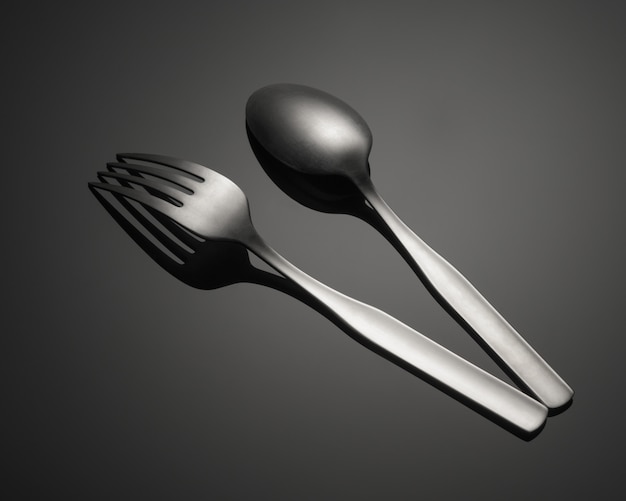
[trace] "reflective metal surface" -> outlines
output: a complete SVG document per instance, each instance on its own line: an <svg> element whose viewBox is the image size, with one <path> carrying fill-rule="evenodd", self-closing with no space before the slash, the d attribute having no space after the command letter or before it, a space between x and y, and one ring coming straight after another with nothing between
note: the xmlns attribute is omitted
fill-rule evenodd
<svg viewBox="0 0 626 501"><path fill-rule="evenodd" d="M109 164L109 171L98 172L101 183L89 183L92 190L111 193L121 198L138 202L147 208L168 217L176 224L205 239L237 243L245 246L305 293L323 306L338 324L347 329L363 344L385 352L402 365L407 365L416 370L426 380L465 400L524 434L532 435L541 429L547 417L547 407L432 341L384 312L346 296L326 286L299 270L266 244L253 227L246 197L232 181L212 170L197 164L168 157L143 154L120 154L119 163ZM221 279L219 284L228 284L229 280ZM177 256L185 260L183 252ZM158 238L163 244L166 238Z"/></svg>

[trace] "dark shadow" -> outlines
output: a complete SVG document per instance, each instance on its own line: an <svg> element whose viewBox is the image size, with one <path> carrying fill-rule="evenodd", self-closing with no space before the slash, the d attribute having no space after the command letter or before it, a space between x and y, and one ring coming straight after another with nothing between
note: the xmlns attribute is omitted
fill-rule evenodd
<svg viewBox="0 0 626 501"><path fill-rule="evenodd" d="M325 213L352 215L364 221L381 233L403 258L438 303L482 348L519 388L536 398L532 391L484 341L477 333L449 304L433 286L411 256L382 219L369 205L359 190L347 177L339 176L306 174L289 167L274 157L261 145L246 125L247 134L252 149L261 166L271 180L289 197L307 207ZM560 408L550 409L550 415L556 415L567 409L572 400Z"/></svg>
<svg viewBox="0 0 626 501"><path fill-rule="evenodd" d="M129 201L121 195L105 194L90 185L90 190L107 211L135 242L158 264L169 273L186 284L199 289L210 290L238 283L251 283L265 286L289 295L316 310L361 344L437 388L523 440L532 440L544 427L531 434L526 433L460 394L436 381L426 374L370 342L336 316L329 308L295 284L281 275L256 268L250 261L247 249L242 245L236 243L201 239L167 217L154 210ZM125 169L119 164L110 164L108 170ZM373 211L364 204L361 208L366 215ZM112 182L108 179L100 177L101 182Z"/></svg>

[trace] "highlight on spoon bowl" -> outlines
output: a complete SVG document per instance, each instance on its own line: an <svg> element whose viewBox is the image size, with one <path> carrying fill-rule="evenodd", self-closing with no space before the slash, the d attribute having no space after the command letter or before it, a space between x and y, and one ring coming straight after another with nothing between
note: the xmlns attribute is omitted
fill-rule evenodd
<svg viewBox="0 0 626 501"><path fill-rule="evenodd" d="M272 155L287 165L301 172L322 175L339 175L358 178L369 177L368 160L372 145L372 134L365 120L348 105L330 94L307 86L291 84L276 84L264 87L253 93L248 100L246 108L246 123L258 141Z"/></svg>

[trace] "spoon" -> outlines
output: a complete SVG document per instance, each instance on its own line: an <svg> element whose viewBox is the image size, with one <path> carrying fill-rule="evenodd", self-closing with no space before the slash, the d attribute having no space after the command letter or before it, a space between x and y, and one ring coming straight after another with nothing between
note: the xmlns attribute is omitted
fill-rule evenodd
<svg viewBox="0 0 626 501"><path fill-rule="evenodd" d="M237 185L216 171L192 162L165 156L144 154L118 154L120 162L108 165L108 171L98 172L99 182L89 183L90 190L102 201L105 194L127 202L124 207L128 210L136 201L179 240L183 240L193 252L177 249L169 237L155 232L151 222L147 230L184 262L178 265L168 262L166 257L159 257L157 261L174 275L195 286L211 289L245 279L249 262L242 252L247 249L258 256L280 274L279 279L290 283L300 297L306 297L329 318L362 344L414 373L498 423L523 437L532 436L540 431L546 420L547 408L529 396L474 365L383 312L331 289L301 271L271 248L257 232L252 223L247 198ZM231 261L216 262L226 255L212 244L193 244L192 238L221 245L236 245L239 253ZM205 270L207 280L188 282L189 271ZM225 262L240 269L230 278L223 274ZM131 214L145 228L147 218ZM274 280L270 286L283 290L280 281ZM137 238L131 235L145 249L145 237ZM156 250L148 245L148 253L154 258ZM265 279L257 275L258 283L265 284ZM210 278L211 270L217 270L217 276ZM106 207L119 223L121 219Z"/></svg>
<svg viewBox="0 0 626 501"><path fill-rule="evenodd" d="M403 256L424 282L428 289L464 327L479 338L494 355L507 365L512 374L533 394L549 408L556 409L563 407L572 399L573 391L521 336L456 269L415 234L391 209L377 192L370 178L369 155L372 145L372 134L364 119L346 103L328 93L306 86L291 84L274 84L259 89L250 96L246 108L246 123L249 133L262 148L282 164L306 176L341 176L351 182L353 190L345 190L347 197L352 197L355 187L404 250Z"/></svg>

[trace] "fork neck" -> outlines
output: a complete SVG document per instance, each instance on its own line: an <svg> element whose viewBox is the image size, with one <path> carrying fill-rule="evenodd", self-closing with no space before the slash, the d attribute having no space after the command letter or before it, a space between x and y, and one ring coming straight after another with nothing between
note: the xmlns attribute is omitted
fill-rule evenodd
<svg viewBox="0 0 626 501"><path fill-rule="evenodd" d="M329 288L311 277L298 268L273 249L257 232L246 239L245 244L248 249L258 257L264 261L284 277L301 288L314 297L319 299L324 298L328 293Z"/></svg>
<svg viewBox="0 0 626 501"><path fill-rule="evenodd" d="M282 275L285 275L284 270L285 265L291 264L281 256L262 238L260 234L254 230L245 236L242 240L245 246L254 254L268 264Z"/></svg>

